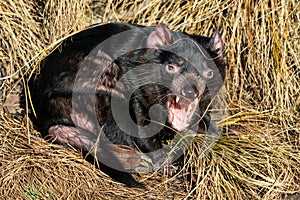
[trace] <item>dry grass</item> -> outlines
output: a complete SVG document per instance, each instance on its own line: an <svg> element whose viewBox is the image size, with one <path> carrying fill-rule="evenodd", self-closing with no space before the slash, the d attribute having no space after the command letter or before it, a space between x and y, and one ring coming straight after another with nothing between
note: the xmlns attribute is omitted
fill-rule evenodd
<svg viewBox="0 0 300 200"><path fill-rule="evenodd" d="M46 1L5 0L0 2L0 66L0 115L0 197L19 199L80 199L85 197L89 199L115 199L134 198L181 199L185 198L214 199L282 199L288 194L300 192L300 97L299 93L300 55L300 4L297 0L253 1L248 0L226 1L207 0L182 2L174 0L162 1L155 0L99 1L52 0ZM38 68L39 61L64 38L71 33L82 29L92 23L118 21L134 22L145 25L151 25L161 22L168 24L171 29L193 33L208 35L218 26L221 31L225 44L228 61L228 72L224 92L227 102L227 118L218 124L224 126L224 133L212 150L205 158L199 159L201 136L192 146L186 159L186 164L181 172L187 180L185 184L178 184L175 178L152 174L136 178L150 186L147 190L130 189L112 181L83 159L80 154L66 150L29 135L39 136L29 123L15 115L23 110L16 105L22 86L26 84L23 74L29 74ZM8 116L7 112L16 113Z"/></svg>

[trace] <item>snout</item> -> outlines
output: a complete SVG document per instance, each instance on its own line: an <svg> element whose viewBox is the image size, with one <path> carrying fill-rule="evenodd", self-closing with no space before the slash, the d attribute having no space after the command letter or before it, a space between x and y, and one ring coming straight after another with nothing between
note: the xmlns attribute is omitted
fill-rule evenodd
<svg viewBox="0 0 300 200"><path fill-rule="evenodd" d="M206 82L200 77L193 74L185 74L178 77L174 80L173 85L173 92L168 98L168 111L169 109L168 119L174 129L178 131L182 131L191 125L191 120L202 97L206 87Z"/></svg>
<svg viewBox="0 0 300 200"><path fill-rule="evenodd" d="M194 99L199 97L199 92L196 86L195 85L187 84L184 86L183 87L181 91L181 95L189 99Z"/></svg>

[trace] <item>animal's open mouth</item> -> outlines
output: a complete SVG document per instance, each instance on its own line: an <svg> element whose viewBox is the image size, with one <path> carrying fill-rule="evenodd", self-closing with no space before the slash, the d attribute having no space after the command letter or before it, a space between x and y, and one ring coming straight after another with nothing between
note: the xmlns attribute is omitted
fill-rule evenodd
<svg viewBox="0 0 300 200"><path fill-rule="evenodd" d="M168 106L169 110L168 117L169 121L174 129L178 130L176 131L181 131L185 129L189 126L190 122L191 119L194 113L199 102L198 98L193 99L189 99L185 97L174 95L172 95L168 97Z"/></svg>

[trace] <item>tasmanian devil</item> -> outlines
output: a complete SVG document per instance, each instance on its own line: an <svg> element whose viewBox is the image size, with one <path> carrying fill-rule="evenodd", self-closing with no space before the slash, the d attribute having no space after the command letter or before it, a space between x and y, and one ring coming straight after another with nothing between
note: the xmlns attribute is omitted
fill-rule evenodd
<svg viewBox="0 0 300 200"><path fill-rule="evenodd" d="M156 167L162 165L162 159L165 155L165 151L160 151L163 147L163 140L172 139L176 133L191 129L196 132L218 136L218 132L206 111L209 103L223 84L225 67L223 57L223 44L219 33L217 29L210 38L172 31L164 24L148 27L122 23L110 23L103 25L96 25L69 37L61 45L42 61L40 73L30 80L30 87L34 112L33 122L37 129L41 131L43 136L53 139L58 143L77 148L94 157L102 169L114 179L133 187L142 187L143 185L135 180L129 172L134 164L129 163L140 159L136 152L141 152L151 159L152 163L158 163Z"/></svg>

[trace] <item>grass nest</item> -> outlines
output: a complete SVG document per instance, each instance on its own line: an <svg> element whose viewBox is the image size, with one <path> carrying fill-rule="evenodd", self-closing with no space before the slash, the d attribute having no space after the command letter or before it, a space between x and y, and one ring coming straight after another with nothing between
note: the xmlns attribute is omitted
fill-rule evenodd
<svg viewBox="0 0 300 200"><path fill-rule="evenodd" d="M300 4L297 0L255 1L246 0L228 1L205 0L197 1L154 0L96 1L54 0L43 1L37 0L3 0L0 4L0 92L0 196L7 198L28 199L180 199L300 199L300 114L299 75L300 71L299 56L300 49L299 36ZM225 43L227 59L227 76L222 95L226 100L226 109L221 110L227 114L217 124L224 129L223 134L205 157L200 157L202 136L197 136L185 155L185 164L179 173L174 175L146 174L136 178L148 186L146 190L128 188L112 180L85 160L79 152L71 151L47 142L41 138L39 133L35 131L27 117L29 102L23 109L18 105L22 88L26 87L27 77L38 71L40 61L65 38L72 33L82 30L87 26L94 23L105 23L112 21L134 22L142 25L153 25L163 21L173 30L209 36L215 28L219 28ZM184 182L178 182L177 177L183 177ZM25 93L25 100L30 95Z"/></svg>

